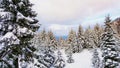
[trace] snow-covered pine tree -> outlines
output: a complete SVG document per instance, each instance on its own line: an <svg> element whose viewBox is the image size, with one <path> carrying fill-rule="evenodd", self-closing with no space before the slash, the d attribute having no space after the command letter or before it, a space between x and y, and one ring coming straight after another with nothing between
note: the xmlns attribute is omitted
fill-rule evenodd
<svg viewBox="0 0 120 68"><path fill-rule="evenodd" d="M101 34L104 32L103 27L102 27L98 24L97 23L94 27L93 32L93 40L95 44L96 47L100 47L100 42Z"/></svg>
<svg viewBox="0 0 120 68"><path fill-rule="evenodd" d="M61 54L60 50L58 50L57 55L57 60L55 61L54 68L64 68L65 66L65 62L62 56L62 52Z"/></svg>
<svg viewBox="0 0 120 68"><path fill-rule="evenodd" d="M0 41L0 63L2 66L2 68L19 68L19 61L23 62L30 61L32 59L33 55L33 53L35 50L34 46L31 46L29 40L30 42L30 39L34 37L35 31L38 30L39 27L38 20L35 19L36 15L37 15L34 10L33 12L31 8L34 5L32 4L31 4L29 0L1 0L0 10L1 9L3 10L1 11L0 12L0 14L4 14L3 18L5 18L1 21L0 22L0 27L1 25L0 32L0 38L1 36Z"/></svg>
<svg viewBox="0 0 120 68"><path fill-rule="evenodd" d="M70 46L69 50L67 54L68 59L67 62L70 63L74 63L74 60L72 56L73 54L72 50L73 52L72 48L73 49L71 45Z"/></svg>
<svg viewBox="0 0 120 68"><path fill-rule="evenodd" d="M53 47L53 50L56 50L57 48L58 42L56 40L54 35L52 31L48 31L47 38L48 42L48 46L49 45Z"/></svg>
<svg viewBox="0 0 120 68"><path fill-rule="evenodd" d="M76 33L72 28L69 33L67 41L68 41L68 44L72 44L70 43L75 42L76 38Z"/></svg>
<svg viewBox="0 0 120 68"><path fill-rule="evenodd" d="M34 46L39 50L41 50L41 46L44 45L45 41L46 43L47 35L45 30L43 30L39 33L37 33L31 41L32 45Z"/></svg>
<svg viewBox="0 0 120 68"><path fill-rule="evenodd" d="M66 42L65 41L61 36L58 41L58 45L60 46L57 47L62 48L66 47L64 46Z"/></svg>
<svg viewBox="0 0 120 68"><path fill-rule="evenodd" d="M80 25L79 26L77 36L78 38L82 38L82 37L84 33L83 27Z"/></svg>
<svg viewBox="0 0 120 68"><path fill-rule="evenodd" d="M97 50L98 49L94 49L93 53L92 62L94 68L100 68L100 61L99 54Z"/></svg>
<svg viewBox="0 0 120 68"><path fill-rule="evenodd" d="M84 31L81 25L80 25L78 29L77 37L76 41L77 39L77 48L78 48L77 52L79 52L83 49L84 39L84 34L83 36L84 32Z"/></svg>
<svg viewBox="0 0 120 68"><path fill-rule="evenodd" d="M54 67L54 64L57 58L54 52L53 48L54 47L47 44L49 43L44 43L44 46L43 44L39 46L41 47L36 53L37 55L35 59L33 60L35 60L34 64L34 68L49 68ZM36 59L37 59L37 60L36 61Z"/></svg>
<svg viewBox="0 0 120 68"><path fill-rule="evenodd" d="M43 56L46 54L44 54L45 52L47 47L46 47L48 44L46 40L47 40L46 33L46 31L44 30L42 31L35 36L31 41L33 46L35 46L36 50L34 53L35 53L34 63L33 64L33 68L47 68L44 64L43 60L44 60Z"/></svg>
<svg viewBox="0 0 120 68"><path fill-rule="evenodd" d="M74 63L74 59L72 57L72 53L71 52L67 54L69 55L67 56L68 58L67 62L70 63Z"/></svg>
<svg viewBox="0 0 120 68"><path fill-rule="evenodd" d="M84 34L84 38L85 36L84 41L83 48L92 48L96 45L95 44L93 40L94 35L93 37L93 31L90 26L85 30Z"/></svg>
<svg viewBox="0 0 120 68"><path fill-rule="evenodd" d="M116 43L116 40L114 36L114 32L110 25L111 21L109 16L107 16L105 20L105 30L103 31L105 31L103 35L102 36L101 40L102 40L101 48L102 52L103 62L105 64L101 65L104 67L102 68L117 68L117 67L120 62L120 58L118 50Z"/></svg>
<svg viewBox="0 0 120 68"><path fill-rule="evenodd" d="M78 47L77 46L76 32L75 31L71 29L69 33L67 41L68 41L68 43L72 49L71 49L73 53L75 53Z"/></svg>
<svg viewBox="0 0 120 68"><path fill-rule="evenodd" d="M48 68L53 67L56 60L56 57L52 48L50 47L52 46L47 46L47 48L44 54L45 54L43 57L46 65Z"/></svg>
<svg viewBox="0 0 120 68"><path fill-rule="evenodd" d="M40 34L39 36L41 39L41 41L45 41L47 36L46 30L44 29L43 29Z"/></svg>
<svg viewBox="0 0 120 68"><path fill-rule="evenodd" d="M47 47L46 43L41 43L38 45L35 44L36 48L35 55L36 57L34 59L35 62L33 64L33 68L48 68L45 66L44 59L45 58L43 58L47 49L45 48L47 48L46 45ZM37 40L37 39L36 38L36 40Z"/></svg>
<svg viewBox="0 0 120 68"><path fill-rule="evenodd" d="M35 45L37 50L35 51L36 57L34 60L35 60L34 65L35 65L34 68L49 68L55 65L54 64L54 63L56 59L56 56L54 55L54 51L56 47L55 45L54 45L56 40L55 39L54 35L53 35L52 31L48 31L48 35L45 30L45 29L42 31L36 36L35 37L33 40L34 41L32 42L36 41L35 44L33 43L34 47ZM50 60L54 60L54 62L52 61L48 61Z"/></svg>

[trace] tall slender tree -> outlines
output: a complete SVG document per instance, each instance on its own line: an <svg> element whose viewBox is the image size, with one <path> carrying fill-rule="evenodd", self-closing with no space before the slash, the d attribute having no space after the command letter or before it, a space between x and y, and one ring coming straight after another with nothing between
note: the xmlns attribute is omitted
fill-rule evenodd
<svg viewBox="0 0 120 68"><path fill-rule="evenodd" d="M73 54L72 49L71 45L69 51L67 55L68 58L67 62L70 63L74 63Z"/></svg>
<svg viewBox="0 0 120 68"><path fill-rule="evenodd" d="M104 62L103 66L102 64L103 68L117 68L118 64L119 66L120 58L118 50L116 43L116 40L114 36L114 32L110 25L110 23L111 21L109 16L107 16L105 20L105 28L104 32L105 30L104 35L103 33L101 40L102 38L101 50L102 50L103 64Z"/></svg>
<svg viewBox="0 0 120 68"><path fill-rule="evenodd" d="M93 32L93 40L95 44L96 47L100 47L100 42L101 34L104 32L103 27L102 27L98 24L97 23L94 27Z"/></svg>
<svg viewBox="0 0 120 68"><path fill-rule="evenodd" d="M69 46L73 48L71 49L73 53L75 53L77 48L78 48L77 45L77 39L76 32L75 31L71 29L71 31L70 31L68 36L68 40L67 40L69 45L71 45Z"/></svg>
<svg viewBox="0 0 120 68"><path fill-rule="evenodd" d="M92 63L94 68L100 68L100 61L99 54L97 50L98 49L94 49L93 54Z"/></svg>
<svg viewBox="0 0 120 68"><path fill-rule="evenodd" d="M47 37L48 43L48 45L52 46L55 51L57 48L58 42L57 42L55 37L52 31L50 31L52 30L48 31Z"/></svg>
<svg viewBox="0 0 120 68"><path fill-rule="evenodd" d="M84 37L84 43L83 48L93 48L95 45L93 39L94 35L93 37L93 31L90 26L85 30L84 35L85 39Z"/></svg>
<svg viewBox="0 0 120 68"><path fill-rule="evenodd" d="M83 36L84 32L83 28L80 24L79 26L77 36L79 38L81 38Z"/></svg>
<svg viewBox="0 0 120 68"><path fill-rule="evenodd" d="M84 31L81 25L80 25L78 29L77 38L76 42L77 40L77 50L78 48L77 52L79 52L83 49L84 39L85 39L83 33L84 35Z"/></svg>

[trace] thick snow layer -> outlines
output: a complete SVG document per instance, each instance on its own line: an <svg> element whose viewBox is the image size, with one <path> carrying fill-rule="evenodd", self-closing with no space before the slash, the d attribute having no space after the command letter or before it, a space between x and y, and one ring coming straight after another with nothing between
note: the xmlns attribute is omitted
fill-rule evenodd
<svg viewBox="0 0 120 68"><path fill-rule="evenodd" d="M34 22L34 20L32 18L28 17L26 17L19 12L17 14L17 21L21 20L19 19L24 19L28 21L29 22Z"/></svg>
<svg viewBox="0 0 120 68"><path fill-rule="evenodd" d="M19 19L23 19L24 17L19 11L17 14L17 21L19 21Z"/></svg>
<svg viewBox="0 0 120 68"><path fill-rule="evenodd" d="M10 44L10 42L13 44L19 44L19 40L20 41L12 32L9 32L5 34L0 40L4 40L4 41L8 40Z"/></svg>
<svg viewBox="0 0 120 68"><path fill-rule="evenodd" d="M89 51L85 49L86 50L84 50L80 53L73 54L73 58L75 62L70 64L66 62L66 64L65 68L92 68L91 60L92 58L92 53ZM64 51L62 49L62 54L65 59L66 61L67 59L67 58Z"/></svg>
<svg viewBox="0 0 120 68"><path fill-rule="evenodd" d="M11 38L11 37L16 38L16 36L11 32L9 32L5 34L5 37L4 35L2 39Z"/></svg>
<svg viewBox="0 0 120 68"><path fill-rule="evenodd" d="M9 24L8 30L12 30L13 27L10 25Z"/></svg>
<svg viewBox="0 0 120 68"><path fill-rule="evenodd" d="M17 30L17 34L22 37L22 36L33 35L34 35L34 31L33 33L32 30L27 30L29 29L25 27L21 28L19 25L17 29L19 30Z"/></svg>
<svg viewBox="0 0 120 68"><path fill-rule="evenodd" d="M19 31L22 33L26 33L28 29L24 27L25 28L19 28Z"/></svg>
<svg viewBox="0 0 120 68"><path fill-rule="evenodd" d="M30 22L34 22L34 20L32 18L28 17L24 18Z"/></svg>
<svg viewBox="0 0 120 68"><path fill-rule="evenodd" d="M22 2L18 3L18 4L20 8L24 5L23 2Z"/></svg>
<svg viewBox="0 0 120 68"><path fill-rule="evenodd" d="M9 32L7 33L3 36L0 37L0 41L2 41L2 43L0 45L0 49L1 49L5 46L5 42L8 42L8 45L13 44L19 44L19 40L20 41L12 32Z"/></svg>

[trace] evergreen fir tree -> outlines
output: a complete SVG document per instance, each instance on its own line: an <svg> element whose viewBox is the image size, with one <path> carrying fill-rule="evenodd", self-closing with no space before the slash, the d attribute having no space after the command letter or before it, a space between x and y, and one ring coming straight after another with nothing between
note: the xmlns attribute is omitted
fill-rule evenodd
<svg viewBox="0 0 120 68"><path fill-rule="evenodd" d="M56 68L64 68L65 66L65 62L62 56L62 54L59 50L57 53L57 56L58 54L57 59L54 66Z"/></svg>
<svg viewBox="0 0 120 68"><path fill-rule="evenodd" d="M84 41L83 48L92 48L96 45L95 44L93 40L94 35L93 37L93 30L89 27L91 26L89 26L84 33L84 38L85 36Z"/></svg>
<svg viewBox="0 0 120 68"><path fill-rule="evenodd" d="M100 60L99 55L96 48L95 50L94 48L93 54L92 63L94 68L100 68Z"/></svg>
<svg viewBox="0 0 120 68"><path fill-rule="evenodd" d="M101 35L103 32L104 31L102 27L101 28L99 24L97 24L94 26L93 33L93 40L95 44L96 47L100 47L100 41Z"/></svg>
<svg viewBox="0 0 120 68"><path fill-rule="evenodd" d="M68 59L67 62L70 63L74 63L74 60L72 56L73 54L72 49L71 45L69 51L67 55Z"/></svg>
<svg viewBox="0 0 120 68"><path fill-rule="evenodd" d="M46 35L46 30L45 29L41 32L42 38L41 36L42 40L45 40L47 33Z"/></svg>
<svg viewBox="0 0 120 68"><path fill-rule="evenodd" d="M36 57L34 60L35 61L34 64L35 66L33 67L38 68L48 68L53 67L56 60L56 57L54 53L55 47L55 43L56 45L55 41L56 41L52 32L51 30L50 32L49 30L48 35L45 30L42 31L40 31L42 32L37 35L36 36L33 40L33 42L36 41L36 42L32 44L36 47L37 50L35 51Z"/></svg>
<svg viewBox="0 0 120 68"><path fill-rule="evenodd" d="M48 31L47 37L48 43L48 45L52 46L53 50L56 50L57 48L58 42L56 40L54 35L52 31Z"/></svg>
<svg viewBox="0 0 120 68"><path fill-rule="evenodd" d="M58 41L59 46L57 47L64 48L65 43L66 43L64 39L61 37L60 37Z"/></svg>
<svg viewBox="0 0 120 68"><path fill-rule="evenodd" d="M84 34L83 36L84 32L82 26L80 25L78 29L77 37L76 42L77 40L77 50L78 48L77 52L80 52L83 48L84 40L83 42L84 38Z"/></svg>
<svg viewBox="0 0 120 68"><path fill-rule="evenodd" d="M68 39L68 44L74 43L76 40L76 32L75 31L71 29L69 33L68 37L67 41Z"/></svg>
<svg viewBox="0 0 120 68"><path fill-rule="evenodd" d="M78 29L78 34L77 32L78 38L82 38L82 37L84 33L84 31L81 25L80 25Z"/></svg>
<svg viewBox="0 0 120 68"><path fill-rule="evenodd" d="M44 56L44 60L47 64L47 67L51 67L54 66L54 63L56 59L56 57L53 50L52 50L51 46L48 46Z"/></svg>
<svg viewBox="0 0 120 68"><path fill-rule="evenodd" d="M110 25L110 21L111 22L109 15L107 18L106 16L105 23L105 27L106 25L105 30L104 34L103 34L101 39L102 39L101 49L102 51L103 63L104 63L103 67L106 68L117 68L118 64L119 64L120 60L118 49L116 44L116 40L114 36L114 32Z"/></svg>
<svg viewBox="0 0 120 68"><path fill-rule="evenodd" d="M77 48L77 43L76 32L75 31L71 29L71 31L70 31L68 36L68 40L67 40L69 45L72 45L69 47L73 48L71 49L73 53L75 53L78 47Z"/></svg>
<svg viewBox="0 0 120 68"><path fill-rule="evenodd" d="M34 10L33 12L31 8L34 5L32 4L31 4L29 0L1 0L1 2L0 9L4 9L1 11L0 12L1 14L4 13L3 19L0 24L1 27L0 32L0 38L1 36L0 41L0 64L2 67L3 68L19 68L19 61L23 62L24 60L24 62L28 61L32 61L32 56L33 58L34 53L33 53L35 50L34 46L31 46L29 41L30 41L31 38L33 38L35 33L34 33L39 27L38 20L35 19L36 15L37 15Z"/></svg>

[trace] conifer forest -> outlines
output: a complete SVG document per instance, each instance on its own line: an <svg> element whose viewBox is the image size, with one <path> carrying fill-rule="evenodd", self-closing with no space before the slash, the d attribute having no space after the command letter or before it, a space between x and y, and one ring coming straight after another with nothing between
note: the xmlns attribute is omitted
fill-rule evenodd
<svg viewBox="0 0 120 68"><path fill-rule="evenodd" d="M120 68L120 15L119 10L120 4L119 6L120 1L110 0L109 1L101 0L96 1L94 0L89 1L87 0L52 0L0 0L0 68Z"/></svg>

